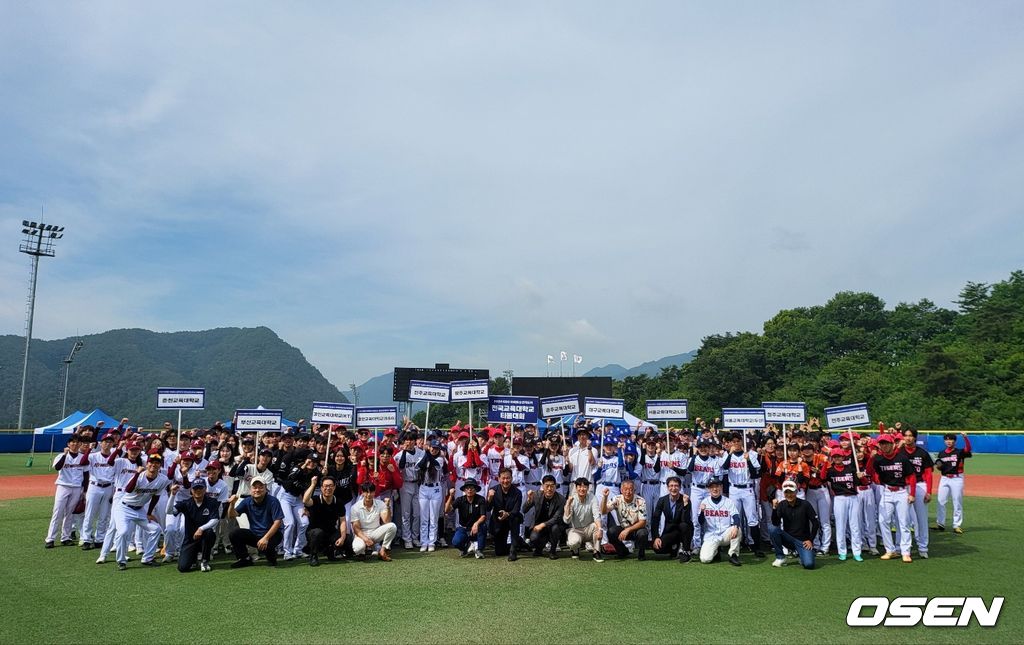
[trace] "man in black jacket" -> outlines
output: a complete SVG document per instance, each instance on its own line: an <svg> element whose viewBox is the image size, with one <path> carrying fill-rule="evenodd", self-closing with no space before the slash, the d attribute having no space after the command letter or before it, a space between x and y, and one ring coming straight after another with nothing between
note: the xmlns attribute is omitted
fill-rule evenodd
<svg viewBox="0 0 1024 645"><path fill-rule="evenodd" d="M540 495L536 495L532 490L527 492L527 501L523 511L524 515L535 508L534 525L531 530L529 542L533 548L533 556L541 556L545 543L550 543L549 558L553 560L558 558L557 552L559 543L564 535L564 526L562 522L562 514L566 499L556 491L556 479L551 475L545 475L542 479Z"/></svg>
<svg viewBox="0 0 1024 645"><path fill-rule="evenodd" d="M507 555L510 562L518 559L517 550L527 548L520 535L520 528L523 520L522 507L523 503L521 491L512 482L512 474L510 469L502 468L498 474L498 485L494 486L488 491L487 500L490 513L490 525L495 541L495 555ZM506 543L511 533L511 544Z"/></svg>
<svg viewBox="0 0 1024 645"><path fill-rule="evenodd" d="M191 483L189 499L182 500L173 504L172 511L175 516L184 515L184 528L183 539L178 562L178 570L183 573L191 571L198 558L201 571L208 573L211 569L209 562L216 537L215 528L219 522L220 512L220 505L215 499L206 496L207 486L205 479L198 477ZM175 498L172 494L177 492L178 484L172 487L171 501Z"/></svg>
<svg viewBox="0 0 1024 645"><path fill-rule="evenodd" d="M687 563L691 558L690 547L692 543L693 529L690 500L688 496L681 494L681 479L675 475L667 479L668 494L658 499L651 517L650 529L653 540L652 545L655 553L672 555L678 553L679 563ZM664 519L664 528L661 527L662 519Z"/></svg>
<svg viewBox="0 0 1024 645"><path fill-rule="evenodd" d="M782 501L774 500L771 520L770 537L776 556L773 567L785 566L783 547L796 551L803 567L807 569L813 569L815 564L815 554L812 540L819 530L820 524L817 514L810 503L797 497L797 483L788 479L782 486L784 497Z"/></svg>

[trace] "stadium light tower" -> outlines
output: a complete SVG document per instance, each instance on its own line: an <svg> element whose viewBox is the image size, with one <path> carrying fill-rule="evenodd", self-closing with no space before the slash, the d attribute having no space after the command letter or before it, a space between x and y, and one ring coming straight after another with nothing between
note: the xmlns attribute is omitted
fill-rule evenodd
<svg viewBox="0 0 1024 645"><path fill-rule="evenodd" d="M32 256L32 275L30 285L23 370L18 420L18 430L23 428L25 400L31 336L32 332L39 257L53 257L55 253L54 247L55 241L63 237L64 227L24 220L22 233L25 237L18 250Z"/></svg>

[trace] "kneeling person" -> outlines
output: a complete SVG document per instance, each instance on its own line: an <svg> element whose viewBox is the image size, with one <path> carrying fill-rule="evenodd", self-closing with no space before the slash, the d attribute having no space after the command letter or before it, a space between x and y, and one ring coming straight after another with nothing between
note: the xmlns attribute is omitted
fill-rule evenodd
<svg viewBox="0 0 1024 645"><path fill-rule="evenodd" d="M230 568L239 568L253 565L253 561L248 552L247 547L254 546L265 555L268 566L277 566L277 547L282 541L283 537L280 531L284 520L284 514L279 501L267 493L267 486L262 479L253 479L250 483L251 496L230 505L229 517L236 518L240 515L246 515L250 528L237 528L232 531L229 537L236 560Z"/></svg>
<svg viewBox="0 0 1024 645"><path fill-rule="evenodd" d="M550 544L549 558L553 560L558 558L557 552L559 544L565 533L562 518L565 500L556 490L556 478L549 474L542 478L541 492L539 497L532 491L528 492L524 515L534 508L534 524L530 532L529 544L533 547L533 556L540 556L543 552L545 544Z"/></svg>
<svg viewBox="0 0 1024 645"><path fill-rule="evenodd" d="M626 479L620 486L621 494L614 496L609 502L607 488L604 492L602 502L602 514L607 514L614 510L617 521L616 525L609 522L608 539L615 549L618 557L622 559L628 557L629 552L623 542L627 540L633 540L636 547L638 560L644 560L645 556L648 536L646 503L644 498L635 494L635 485L633 480Z"/></svg>
<svg viewBox="0 0 1024 645"><path fill-rule="evenodd" d="M183 516L183 538L178 561L178 570L183 573L191 571L198 559L201 571L208 573L211 569L209 562L216 537L215 529L219 521L220 505L215 499L207 496L207 483L201 476L191 483L189 499L175 502L171 510L174 516ZM172 494L177 490L176 484L172 488Z"/></svg>
<svg viewBox="0 0 1024 645"><path fill-rule="evenodd" d="M741 536L739 511L732 500L722 495L723 486L721 478L713 477L708 484L708 496L698 506L698 520L704 536L699 555L701 563L709 563L716 559L719 549L723 542L729 541L729 563L735 566L740 566L739 555Z"/></svg>
<svg viewBox="0 0 1024 645"><path fill-rule="evenodd" d="M351 510L352 527L354 534L352 548L355 556L364 556L368 551L372 552L374 546L380 542L379 557L382 561L391 561L390 549L397 532L397 526L391 522L391 497L382 500L375 497L376 486L370 480L361 485L362 497L361 502L354 505Z"/></svg>

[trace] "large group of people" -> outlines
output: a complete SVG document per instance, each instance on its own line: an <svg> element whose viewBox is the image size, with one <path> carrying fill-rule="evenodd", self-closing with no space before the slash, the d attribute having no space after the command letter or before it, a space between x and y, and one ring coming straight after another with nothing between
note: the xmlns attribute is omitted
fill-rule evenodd
<svg viewBox="0 0 1024 645"><path fill-rule="evenodd" d="M484 558L486 549L513 562L523 555L558 559L566 549L571 559L654 558L710 563L722 560L741 567L743 551L764 559L767 546L774 552L773 566L785 566L791 557L807 569L834 551L842 562L871 555L911 563L914 546L922 559L929 554L928 507L938 480L937 530L946 530L946 504L952 501L952 532L962 534L964 460L972 456L968 435L945 434L945 448L934 456L918 444L918 431L901 423L879 424L878 433L827 433L816 422L738 432L698 418L692 429L660 429L649 424L627 429L580 418L570 428L552 421L542 433L534 425L474 428L457 422L451 429L422 431L406 418L402 427L377 430L320 425L270 432L236 434L223 426L181 432L167 423L159 433L131 427L125 418L116 428L81 427L52 465L57 473L55 501L45 547L72 546L98 551L97 564L106 563L112 550L118 570L126 568L133 552L144 567L177 561L178 571L210 571L216 554L233 555L232 569L301 559L315 567L325 560L392 560L396 548L428 554L450 545L462 557Z"/></svg>

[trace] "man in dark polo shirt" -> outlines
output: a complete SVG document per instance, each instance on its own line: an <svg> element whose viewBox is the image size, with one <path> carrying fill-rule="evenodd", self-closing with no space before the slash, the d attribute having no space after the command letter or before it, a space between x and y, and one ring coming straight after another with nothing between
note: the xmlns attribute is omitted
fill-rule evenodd
<svg viewBox="0 0 1024 645"><path fill-rule="evenodd" d="M533 548L533 556L541 556L545 545L550 542L549 559L554 560L558 558L557 552L559 543L563 538L565 533L562 518L565 503L565 499L556 491L556 478L551 475L546 475L542 478L540 495L538 497L532 490L527 492L527 501L523 511L525 516L531 509L535 509L534 524L530 533L529 543Z"/></svg>
<svg viewBox="0 0 1024 645"><path fill-rule="evenodd" d="M318 554L323 553L332 561L337 559L336 553L340 550L351 557L353 537L347 529L347 524L344 518L344 506L335 494L336 482L333 477L327 475L320 486L321 496L314 497L313 493L316 487L318 476L313 476L308 487L305 491L302 500L308 514L309 522L306 534L309 553L309 566L319 566Z"/></svg>
<svg viewBox="0 0 1024 645"><path fill-rule="evenodd" d="M486 504L483 498L478 494L480 487L475 478L467 478L460 489L465 494L458 498L454 498L454 489L449 490L444 509L446 515L454 510L457 514L456 528L452 540L452 545L460 550L460 557L466 557L472 553L476 559L482 559L487 532L486 525Z"/></svg>
<svg viewBox="0 0 1024 645"><path fill-rule="evenodd" d="M279 501L274 497L268 494L265 482L260 479L254 479L250 482L251 496L243 499L230 507L229 517L236 518L240 515L246 514L250 529L237 528L232 531L229 537L236 559L231 568L251 567L254 563L247 550L247 546L255 546L266 558L268 566L276 566L277 562L276 548L282 541L280 530L285 517Z"/></svg>
<svg viewBox="0 0 1024 645"><path fill-rule="evenodd" d="M204 478L198 477L191 483L189 499L179 501L173 504L172 512L174 516L182 515L184 519L184 530L178 565L178 571L184 573L192 570L198 558L201 571L208 572L212 569L209 563L216 538L216 527L219 521L220 505L215 499L207 496L207 483ZM179 486L173 485L171 499L173 500Z"/></svg>
<svg viewBox="0 0 1024 645"><path fill-rule="evenodd" d="M783 547L796 551L804 569L813 569L815 565L815 554L812 541L818 530L820 524L817 514L810 503L797 497L797 483L788 479L782 486L784 500L773 500L773 509L771 518L770 539L775 551L776 557L773 567L785 566Z"/></svg>

